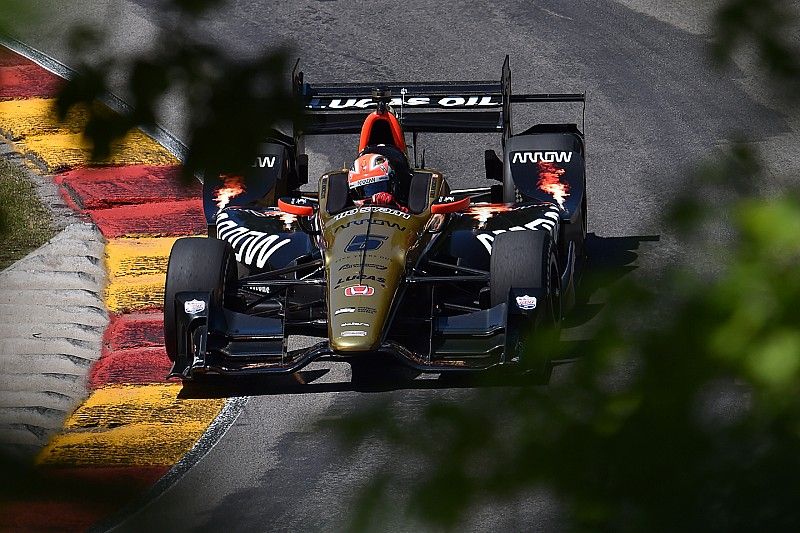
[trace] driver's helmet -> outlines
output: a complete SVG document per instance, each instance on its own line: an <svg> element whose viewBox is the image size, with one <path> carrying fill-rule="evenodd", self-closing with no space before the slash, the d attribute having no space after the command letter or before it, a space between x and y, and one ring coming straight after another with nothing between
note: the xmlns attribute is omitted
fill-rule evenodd
<svg viewBox="0 0 800 533"><path fill-rule="evenodd" d="M364 199L380 192L386 192L394 194L395 183L396 179L395 172L386 156L374 153L366 153L358 157L354 162L348 174L348 183L350 191L356 199Z"/></svg>

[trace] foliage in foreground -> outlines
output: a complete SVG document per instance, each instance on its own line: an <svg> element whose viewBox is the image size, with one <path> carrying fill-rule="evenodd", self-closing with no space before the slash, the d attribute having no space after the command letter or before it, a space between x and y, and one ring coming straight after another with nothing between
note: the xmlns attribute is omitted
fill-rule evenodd
<svg viewBox="0 0 800 533"><path fill-rule="evenodd" d="M800 203L796 192L768 200L743 197L732 202L722 211L738 234L725 258L726 269L712 277L677 269L657 285L623 284L606 305L597 339L584 347L582 360L565 379L546 390L525 387L488 390L467 405L436 403L411 423L387 418L386 412L349 423L352 438L380 432L411 462L416 456L427 464L408 507L432 524L455 525L466 509L490 495L507 496L534 486L549 486L562 501L573 526L622 529L798 529L800 509L795 487L800 474L798 380L800 369L800 340L794 308L800 294L800 278L795 270L800 249ZM152 51L124 63L130 100L136 110L117 120L98 104L115 61L111 57L83 64L80 77L67 87L60 100L62 112L74 105L86 105L93 113L85 134L94 141L96 157L106 156L110 141L136 126L155 124L160 103L171 89L189 95L189 172L204 168L231 170L249 159L255 145L278 120L297 117L276 81L286 66L285 55L269 54L249 64L233 63L212 47L194 40L195 19L217 0L171 0L165 12L177 14L177 22L160 36ZM781 81L783 89L798 85L798 55L785 35L797 22L790 3L782 0L726 0L720 9L712 52L721 61L740 45L755 46L766 73ZM690 197L678 205L686 230L704 223ZM752 174L751 161L744 152L734 153L728 175ZM87 50L102 49L102 37L85 30L75 41ZM629 318L644 315L652 326L631 329ZM368 500L373 506L382 492L373 490ZM219 139L224 137L226 150L218 150Z"/></svg>
<svg viewBox="0 0 800 533"><path fill-rule="evenodd" d="M670 218L689 262L703 254L719 265L713 272L680 264L656 280L628 280L614 287L594 329L598 334L581 348L581 360L571 367L567 376L547 388L511 387L481 390L467 403L434 402L411 420L391 417L383 408L350 419L341 433L346 443L355 445L377 437L387 442L406 465L417 465L405 513L430 525L455 528L482 502L510 500L537 487L549 489L562 506L565 528L640 531L711 530L800 530L800 497L795 487L800 474L800 336L796 309L800 296L800 189L763 199L744 184L757 182L759 174L755 155L737 146L721 161L705 167L697 178L708 190L690 192L675 202ZM800 85L800 57L790 33L797 28L797 10L781 0L729 0L718 11L711 55L722 65L743 48L755 49L760 68L778 94L789 94ZM390 492L397 473L388 465L363 492L353 525L359 530L376 524L381 513L398 507ZM563 345L537 347L546 353L572 355ZM711 209L697 200L723 197L722 204Z"/></svg>
<svg viewBox="0 0 800 533"><path fill-rule="evenodd" d="M578 528L610 528L614 530L670 530L793 529L800 527L800 500L795 489L800 472L800 335L795 305L800 299L800 194L788 193L776 199L740 198L723 207L732 219L737 236L729 245L726 269L712 278L677 268L659 282L629 280L615 288L599 319L597 337L582 347L580 359L564 378L546 388L512 387L483 390L467 403L435 402L411 422L372 412L349 422L348 437L357 443L365 434L384 437L409 464L422 464L407 511L433 525L455 527L470 508L492 497L509 498L534 486L550 487L564 506L567 522ZM739 148L726 168L735 173L753 166L746 151ZM364 492L370 496L358 527L367 524L375 507L377 485ZM689 196L680 206L684 217L700 211ZM542 351L572 355L564 346L539 347ZM694 244L713 246L717 243L700 240Z"/></svg>
<svg viewBox="0 0 800 533"><path fill-rule="evenodd" d="M64 85L57 98L57 111L63 120L74 107L85 110L89 116L83 133L93 148L92 155L95 160L102 161L109 157L114 142L136 128L151 128L158 125L160 112L172 96L185 110L188 149L182 166L186 179L198 173L245 175L253 160L259 144L274 132L276 127L302 121L303 107L292 95L288 77L290 54L288 49L268 50L249 58L232 57L219 47L203 40L202 17L222 2L218 0L166 0L161 8L164 15L159 32L148 49L127 58L98 53L112 37L95 27L83 26L72 29L70 34L78 74ZM123 99L132 107L122 112L112 112L102 102L111 89L111 79L120 74L125 81Z"/></svg>

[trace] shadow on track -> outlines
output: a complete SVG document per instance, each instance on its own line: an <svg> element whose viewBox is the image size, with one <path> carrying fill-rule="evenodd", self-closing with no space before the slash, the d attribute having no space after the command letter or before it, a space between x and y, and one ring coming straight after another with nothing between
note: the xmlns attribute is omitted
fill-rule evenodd
<svg viewBox="0 0 800 533"><path fill-rule="evenodd" d="M329 373L329 369L305 369L290 375L232 376L209 375L195 381L184 383L179 398L223 398L228 397L343 392L377 393L398 390L409 390L546 385L550 376L523 375L500 368L477 373L423 374L400 363L391 356L376 354L367 358L344 360L350 363L352 372L351 381L317 382ZM659 242L660 236L599 237L590 233L587 239L587 251L589 258L576 298L576 307L564 322L564 328L577 328L589 322L601 312L604 303L595 301L595 295L637 268L636 263L641 242ZM587 340L561 340L564 352L579 357ZM320 358L319 362L332 361L332 358ZM570 361L556 361L555 366Z"/></svg>
<svg viewBox="0 0 800 533"><path fill-rule="evenodd" d="M600 237L591 232L587 237L586 246L588 260L580 280L576 295L576 306L563 321L562 328L569 328L579 327L597 316L604 306L601 302L590 303L599 292L608 288L628 274L638 268L636 264L640 245L645 242L660 242L660 235L613 237Z"/></svg>

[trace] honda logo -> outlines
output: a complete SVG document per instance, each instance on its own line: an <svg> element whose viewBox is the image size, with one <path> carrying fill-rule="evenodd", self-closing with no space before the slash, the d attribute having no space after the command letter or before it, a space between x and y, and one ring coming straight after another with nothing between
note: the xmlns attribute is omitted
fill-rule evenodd
<svg viewBox="0 0 800 533"><path fill-rule="evenodd" d="M356 285L345 288L344 292L346 296L350 297L353 296L372 296L374 293L374 288L369 286L363 285Z"/></svg>

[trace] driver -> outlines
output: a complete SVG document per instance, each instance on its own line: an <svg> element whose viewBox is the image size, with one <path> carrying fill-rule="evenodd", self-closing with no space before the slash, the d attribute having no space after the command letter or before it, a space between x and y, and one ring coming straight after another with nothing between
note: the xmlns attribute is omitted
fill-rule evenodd
<svg viewBox="0 0 800 533"><path fill-rule="evenodd" d="M407 208L401 205L398 201L402 196L400 178L390 162L387 156L377 153L362 153L354 162L348 174L348 185L355 203L360 206L366 203L394 207L406 212Z"/></svg>

